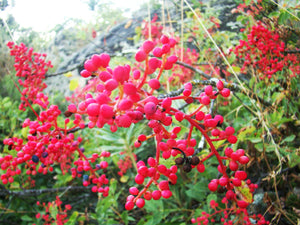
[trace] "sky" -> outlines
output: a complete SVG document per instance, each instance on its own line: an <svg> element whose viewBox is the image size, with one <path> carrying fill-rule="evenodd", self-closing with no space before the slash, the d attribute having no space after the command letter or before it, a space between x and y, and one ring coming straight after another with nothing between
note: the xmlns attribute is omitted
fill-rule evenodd
<svg viewBox="0 0 300 225"><path fill-rule="evenodd" d="M78 18L86 20L87 22L93 19L91 13L87 4L82 0L14 0L14 7L9 7L3 14L5 18L8 13L12 14L16 20L21 26L26 28L31 27L36 31L40 32L44 32L48 31L56 25L62 23L65 19L72 18ZM140 4L146 0L110 0L113 2L119 7L132 9L137 10Z"/></svg>

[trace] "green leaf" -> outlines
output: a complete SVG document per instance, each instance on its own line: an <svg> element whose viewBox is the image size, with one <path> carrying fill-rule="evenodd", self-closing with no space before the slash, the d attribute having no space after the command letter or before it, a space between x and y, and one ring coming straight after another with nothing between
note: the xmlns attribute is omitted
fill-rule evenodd
<svg viewBox="0 0 300 225"><path fill-rule="evenodd" d="M241 68L236 66L232 66L232 68L235 73L239 73L241 70Z"/></svg>
<svg viewBox="0 0 300 225"><path fill-rule="evenodd" d="M69 86L69 88L72 92L73 91L79 86L79 83L78 78L75 78L71 80Z"/></svg>
<svg viewBox="0 0 300 225"><path fill-rule="evenodd" d="M280 143L290 142L294 141L294 140L296 136L294 135L292 135L287 137Z"/></svg>
<svg viewBox="0 0 300 225"><path fill-rule="evenodd" d="M76 223L77 219L77 218L79 214L77 211L74 211L67 222L67 223L64 224L67 225L74 225Z"/></svg>
<svg viewBox="0 0 300 225"><path fill-rule="evenodd" d="M253 143L259 143L263 140L261 138L257 137L253 137L248 139L249 140Z"/></svg>
<svg viewBox="0 0 300 225"><path fill-rule="evenodd" d="M207 190L208 190L207 186L207 182L203 181L204 182L201 182L200 181L194 185L192 184L188 184L188 190L186 192L187 195L192 198L198 201L202 201L206 196Z"/></svg>
<svg viewBox="0 0 300 225"><path fill-rule="evenodd" d="M22 215L24 216L21 216L22 221L29 221L27 222L34 220L32 218L27 215Z"/></svg>

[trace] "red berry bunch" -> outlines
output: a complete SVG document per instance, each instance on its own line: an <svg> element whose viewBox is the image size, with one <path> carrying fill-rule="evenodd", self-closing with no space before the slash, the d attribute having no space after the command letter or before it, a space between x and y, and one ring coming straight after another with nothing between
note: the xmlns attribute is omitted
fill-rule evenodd
<svg viewBox="0 0 300 225"><path fill-rule="evenodd" d="M56 196L56 200L52 202L48 202L48 204L44 203L46 202L40 203L38 200L37 205L42 207L45 208L45 213L43 214L40 213L36 214L36 218L39 219L41 218L43 221L43 225L49 225L54 223L60 225L62 225L68 222L67 213L67 212L71 210L72 206L68 204L64 205L64 210L62 210L62 202L58 196ZM58 212L55 218L53 218L53 213L50 213L57 210ZM56 210L53 209L57 208L56 209Z"/></svg>
<svg viewBox="0 0 300 225"><path fill-rule="evenodd" d="M285 45L280 39L279 35L276 33L267 29L262 23L258 23L256 26L252 26L250 32L247 36L247 41L241 40L239 45L237 45L233 51L239 60L243 59L243 64L242 71L247 73L247 69L250 66L257 70L260 75L260 79L264 79L265 77L270 78L278 71L282 71L284 67L291 68L292 72L292 76L296 76L297 70L299 73L299 59L297 59L297 56L288 55L286 56L284 55Z"/></svg>
<svg viewBox="0 0 300 225"><path fill-rule="evenodd" d="M156 13L150 23L148 21L144 21L143 24L143 26L142 35L145 40L150 39L156 42L162 35L163 27L160 22L157 22L158 18L158 16ZM149 36L149 29L151 29L151 38Z"/></svg>
<svg viewBox="0 0 300 225"><path fill-rule="evenodd" d="M12 42L8 42L7 46L11 49L10 54L15 57L15 62L14 66L16 71L16 76L22 78L18 80L19 85L23 87L21 100L23 102L19 105L20 110L25 110L25 108L29 106L31 100L31 104L37 104L46 109L49 103L47 96L43 94L43 90L48 86L42 81L45 79L45 75L48 69L52 67L51 61L46 61L46 54L42 54L33 52L33 48L27 48L22 42L20 45L16 45Z"/></svg>

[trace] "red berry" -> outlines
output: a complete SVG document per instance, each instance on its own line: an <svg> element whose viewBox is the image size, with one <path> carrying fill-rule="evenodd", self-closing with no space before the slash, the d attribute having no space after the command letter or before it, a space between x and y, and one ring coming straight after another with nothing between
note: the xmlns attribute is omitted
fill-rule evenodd
<svg viewBox="0 0 300 225"><path fill-rule="evenodd" d="M162 197L166 199L170 198L172 196L172 192L169 190L163 190L161 193Z"/></svg>
<svg viewBox="0 0 300 225"><path fill-rule="evenodd" d="M100 109L99 104L95 103L92 103L88 105L87 109L87 113L90 117L91 116L95 117L99 115Z"/></svg>
<svg viewBox="0 0 300 225"><path fill-rule="evenodd" d="M201 163L200 162L197 166L197 168L198 172L203 173L205 170L205 166Z"/></svg>
<svg viewBox="0 0 300 225"><path fill-rule="evenodd" d="M155 57L161 57L162 55L162 49L158 47L156 47L155 49L154 47L153 54Z"/></svg>
<svg viewBox="0 0 300 225"><path fill-rule="evenodd" d="M143 62L147 57L147 55L145 51L144 50L140 50L136 53L135 58L137 62Z"/></svg>
<svg viewBox="0 0 300 225"><path fill-rule="evenodd" d="M132 210L134 208L134 204L133 201L127 201L125 205L125 209L128 210Z"/></svg>
<svg viewBox="0 0 300 225"><path fill-rule="evenodd" d="M247 177L247 173L244 171L236 171L235 174L235 178L237 178L241 180L245 180Z"/></svg>
<svg viewBox="0 0 300 225"><path fill-rule="evenodd" d="M159 200L161 197L161 191L157 190L156 190L152 192L152 198L155 200Z"/></svg>
<svg viewBox="0 0 300 225"><path fill-rule="evenodd" d="M216 182L211 181L208 185L209 190L213 192L217 190L218 188L218 183Z"/></svg>
<svg viewBox="0 0 300 225"><path fill-rule="evenodd" d="M143 184L144 180L144 176L143 176L139 174L137 174L135 178L135 182L138 184Z"/></svg>
<svg viewBox="0 0 300 225"><path fill-rule="evenodd" d="M93 74L92 73L86 70L82 70L80 73L81 76L85 78L89 77Z"/></svg>
<svg viewBox="0 0 300 225"><path fill-rule="evenodd" d="M144 51L145 51L146 54L148 54L154 49L155 45L155 43L153 41L147 40L143 43L143 47L142 45Z"/></svg>
<svg viewBox="0 0 300 225"><path fill-rule="evenodd" d="M153 115L155 113L156 109L156 104L152 102L147 102L144 107L144 110L145 114L149 115Z"/></svg>
<svg viewBox="0 0 300 225"><path fill-rule="evenodd" d="M129 95L133 95L136 94L137 90L136 86L131 83L125 83L123 89L125 94Z"/></svg>
<svg viewBox="0 0 300 225"><path fill-rule="evenodd" d="M108 91L112 91L118 87L118 82L114 79L110 79L106 81L105 84L105 89Z"/></svg>
<svg viewBox="0 0 300 225"><path fill-rule="evenodd" d="M138 195L139 191L136 187L130 187L129 190L130 194L134 195Z"/></svg>
<svg viewBox="0 0 300 225"><path fill-rule="evenodd" d="M136 205L138 208L143 208L145 204L145 200L141 198L139 198L138 200L137 198Z"/></svg>
<svg viewBox="0 0 300 225"><path fill-rule="evenodd" d="M225 88L220 92L223 97L225 97L225 98L230 96L230 90L226 88Z"/></svg>
<svg viewBox="0 0 300 225"><path fill-rule="evenodd" d="M119 110L124 110L122 111L129 110L133 105L133 104L132 100L128 99L125 99L121 100L121 101L118 106Z"/></svg>
<svg viewBox="0 0 300 225"><path fill-rule="evenodd" d="M229 166L230 170L235 171L238 169L238 165L235 161L231 160L229 163Z"/></svg>
<svg viewBox="0 0 300 225"><path fill-rule="evenodd" d="M113 108L106 104L102 104L100 108L100 113L103 117L107 119L111 119L114 115L114 113Z"/></svg>
<svg viewBox="0 0 300 225"><path fill-rule="evenodd" d="M224 87L224 83L220 80L219 80L216 85L217 88L220 92Z"/></svg>
<svg viewBox="0 0 300 225"><path fill-rule="evenodd" d="M148 81L148 84L152 89L156 90L160 88L160 82L156 79L152 79Z"/></svg>

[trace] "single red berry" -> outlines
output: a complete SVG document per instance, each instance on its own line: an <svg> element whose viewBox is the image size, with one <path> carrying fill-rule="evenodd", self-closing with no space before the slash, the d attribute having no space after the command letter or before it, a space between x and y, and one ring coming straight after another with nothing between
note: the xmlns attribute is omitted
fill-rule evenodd
<svg viewBox="0 0 300 225"><path fill-rule="evenodd" d="M136 187L130 187L129 190L130 194L134 195L138 195L139 191Z"/></svg>
<svg viewBox="0 0 300 225"><path fill-rule="evenodd" d="M125 209L128 210L132 210L134 207L134 202L132 201L127 201L125 205Z"/></svg>
<svg viewBox="0 0 300 225"><path fill-rule="evenodd" d="M147 57L147 55L145 51L144 50L140 50L136 53L135 58L137 62L143 62Z"/></svg>
<svg viewBox="0 0 300 225"><path fill-rule="evenodd" d="M138 200L137 198L136 205L138 208L143 208L145 204L145 200L141 198L139 198Z"/></svg>
<svg viewBox="0 0 300 225"><path fill-rule="evenodd" d="M156 190L152 192L152 198L155 200L159 200L161 197L161 191L157 190Z"/></svg>
<svg viewBox="0 0 300 225"><path fill-rule="evenodd" d="M148 81L148 84L150 87L151 88L155 90L156 90L160 88L160 82L156 79L152 79Z"/></svg>
<svg viewBox="0 0 300 225"><path fill-rule="evenodd" d="M218 183L216 182L211 181L208 185L209 190L213 192L217 191L218 187Z"/></svg>
<svg viewBox="0 0 300 225"><path fill-rule="evenodd" d="M155 43L153 41L147 40L143 43L143 47L142 45L144 51L145 51L146 54L148 54L154 49L155 45Z"/></svg>

